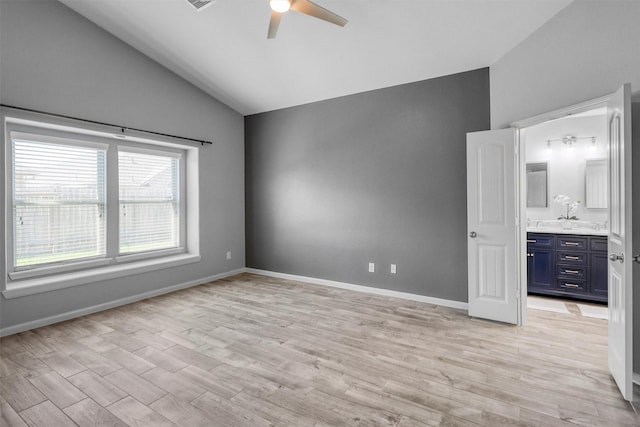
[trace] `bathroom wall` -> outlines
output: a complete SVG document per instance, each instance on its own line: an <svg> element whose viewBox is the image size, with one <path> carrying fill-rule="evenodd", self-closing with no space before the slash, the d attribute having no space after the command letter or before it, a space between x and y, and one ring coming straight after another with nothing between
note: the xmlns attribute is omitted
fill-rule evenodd
<svg viewBox="0 0 640 427"><path fill-rule="evenodd" d="M527 208L527 218L533 220L556 219L567 212L564 205L553 202L553 196L560 194L568 195L573 201L581 201L580 205L573 214L581 220L599 222L607 221L607 209L585 209L585 168L587 160L606 158L606 121L604 115L583 117L572 117L556 120L527 128L524 132L524 138L526 150L526 162L547 162L548 170L548 208ZM579 137L596 137L595 146L590 139L580 139L570 148L559 140L568 135ZM546 140L552 140L549 147Z"/></svg>

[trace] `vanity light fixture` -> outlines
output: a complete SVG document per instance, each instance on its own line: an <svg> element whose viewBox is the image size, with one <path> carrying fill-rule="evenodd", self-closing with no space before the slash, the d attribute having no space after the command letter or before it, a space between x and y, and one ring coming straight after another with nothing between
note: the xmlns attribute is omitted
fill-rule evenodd
<svg viewBox="0 0 640 427"><path fill-rule="evenodd" d="M552 142L561 142L568 148L573 148L576 143L580 140L585 139L590 139L592 144L592 148L596 146L596 137L592 136L581 137L577 137L572 135L567 135L560 139L547 139L547 149L550 150Z"/></svg>

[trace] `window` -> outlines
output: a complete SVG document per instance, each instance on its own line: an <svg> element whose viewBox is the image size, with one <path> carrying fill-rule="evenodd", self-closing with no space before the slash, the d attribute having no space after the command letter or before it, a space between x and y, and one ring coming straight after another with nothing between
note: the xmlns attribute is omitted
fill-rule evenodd
<svg viewBox="0 0 640 427"><path fill-rule="evenodd" d="M180 217L179 210L179 158L168 154L151 153L141 153L124 149L119 151L118 158L120 218L119 225L119 254L135 253L179 247L179 228Z"/></svg>
<svg viewBox="0 0 640 427"><path fill-rule="evenodd" d="M198 261L197 216L197 149L171 142L121 136L89 129L70 128L5 117L7 200L6 233L7 240L5 293L13 288L56 283L54 289L97 280L130 274ZM187 195L192 209L186 210ZM192 181L191 187L186 185L187 176Z"/></svg>
<svg viewBox="0 0 640 427"><path fill-rule="evenodd" d="M13 233L13 265L16 269L27 267L86 258L104 257L106 253L105 198L105 167L106 147L69 145L66 141L51 142L33 135L16 133L12 135Z"/></svg>

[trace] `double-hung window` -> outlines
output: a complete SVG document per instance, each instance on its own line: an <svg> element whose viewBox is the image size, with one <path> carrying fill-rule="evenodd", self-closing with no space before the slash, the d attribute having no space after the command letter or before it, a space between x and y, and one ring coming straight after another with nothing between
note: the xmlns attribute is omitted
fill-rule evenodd
<svg viewBox="0 0 640 427"><path fill-rule="evenodd" d="M150 251L172 249L180 246L180 155L176 153L161 152L128 148L120 148L118 153L119 209L119 254L145 253Z"/></svg>
<svg viewBox="0 0 640 427"><path fill-rule="evenodd" d="M187 155L194 149L164 142L122 140L95 132L76 132L8 122L5 130L7 187L6 245L7 271L6 290L27 285L57 282L56 288L65 287L64 281L80 284L99 279L101 274L108 278L126 275L116 273L121 270L131 274L180 264L189 253L187 245L186 176ZM187 262L198 261L192 256ZM78 276L86 276L78 283Z"/></svg>
<svg viewBox="0 0 640 427"><path fill-rule="evenodd" d="M87 143L76 143L68 140L16 132L11 132L12 202L12 249L13 267L15 271L30 269L34 267L81 260L102 258L106 256L106 198L105 171L107 146Z"/></svg>

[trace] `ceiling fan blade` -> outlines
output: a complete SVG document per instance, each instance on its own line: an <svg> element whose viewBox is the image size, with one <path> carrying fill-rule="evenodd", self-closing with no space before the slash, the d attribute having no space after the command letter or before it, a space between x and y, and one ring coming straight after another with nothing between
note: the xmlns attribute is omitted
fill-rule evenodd
<svg viewBox="0 0 640 427"><path fill-rule="evenodd" d="M273 11L272 11L269 25L268 34L268 39L272 39L276 37L276 36L282 15L283 14Z"/></svg>
<svg viewBox="0 0 640 427"><path fill-rule="evenodd" d="M308 0L291 0L291 10L292 10L318 18L339 26L344 27L348 21L344 18Z"/></svg>

